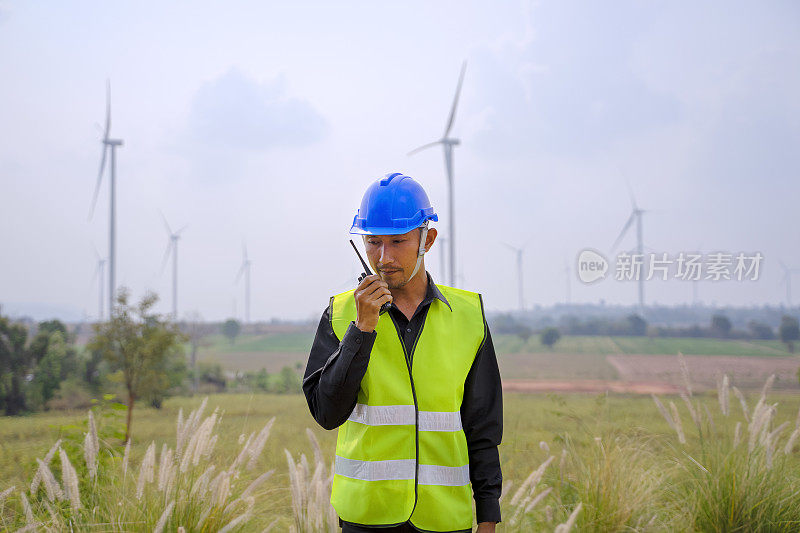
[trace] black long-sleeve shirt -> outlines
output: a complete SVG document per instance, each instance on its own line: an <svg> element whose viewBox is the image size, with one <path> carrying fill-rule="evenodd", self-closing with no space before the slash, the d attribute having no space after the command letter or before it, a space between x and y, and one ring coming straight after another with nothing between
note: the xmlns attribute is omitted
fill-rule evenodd
<svg viewBox="0 0 800 533"><path fill-rule="evenodd" d="M488 326L485 324L485 340L478 350L465 382L463 399L460 411L468 448L470 480L476 505L476 518L478 522L497 522L501 520L499 501L502 483L502 476L497 446L501 443L503 426L501 381L496 356ZM367 367L376 332L362 332L352 322L341 340L336 335L331 325L329 304L322 315L311 350L302 385L312 415L323 428L331 430L338 427L347 420L356 404L358 391ZM403 347L412 347L423 326L431 303L436 299L450 305L433 282L431 276L427 273L428 283L426 294L410 320L392 303L389 310L404 336Z"/></svg>

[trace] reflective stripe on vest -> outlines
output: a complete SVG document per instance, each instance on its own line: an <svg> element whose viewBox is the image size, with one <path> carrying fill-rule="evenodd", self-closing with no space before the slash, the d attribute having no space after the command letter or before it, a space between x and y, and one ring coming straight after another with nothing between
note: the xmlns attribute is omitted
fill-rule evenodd
<svg viewBox="0 0 800 533"><path fill-rule="evenodd" d="M357 403L348 420L358 423L372 426L385 425L412 425L416 423L414 405L406 405L376 406ZM453 412L419 411L419 431L457 431L462 429L460 411Z"/></svg>
<svg viewBox="0 0 800 533"><path fill-rule="evenodd" d="M414 459L402 460L367 461L354 460L341 457L337 455L335 459L335 474L367 481L392 480L414 480L416 463ZM460 486L469 484L469 466L453 467L434 465L420 465L418 484L425 485Z"/></svg>
<svg viewBox="0 0 800 533"><path fill-rule="evenodd" d="M375 328L376 334L366 371L361 381L353 411L338 430L331 502L341 519L347 522L375 526L390 526L410 521L419 531L470 531L473 521L473 501L469 473L469 453L460 413L466 379L485 336L485 323L480 295L463 290L439 286L450 306L437 299L432 301L414 346L403 347L403 337L389 312L381 315ZM329 315L334 332L340 340L357 316L352 290L332 297Z"/></svg>

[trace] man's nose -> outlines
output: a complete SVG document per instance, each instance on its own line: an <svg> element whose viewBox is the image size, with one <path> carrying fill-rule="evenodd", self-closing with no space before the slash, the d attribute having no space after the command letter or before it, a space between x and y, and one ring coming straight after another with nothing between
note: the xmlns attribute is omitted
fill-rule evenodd
<svg viewBox="0 0 800 533"><path fill-rule="evenodd" d="M380 251L380 265L384 265L391 262L392 260L388 252L388 248L385 244L381 244Z"/></svg>

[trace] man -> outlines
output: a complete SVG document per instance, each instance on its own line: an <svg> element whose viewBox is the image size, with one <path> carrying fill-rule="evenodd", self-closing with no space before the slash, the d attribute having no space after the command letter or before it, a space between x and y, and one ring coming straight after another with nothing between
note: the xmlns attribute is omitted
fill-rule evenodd
<svg viewBox="0 0 800 533"><path fill-rule="evenodd" d="M373 183L366 192L349 233L363 235L367 258L376 274L365 277L355 289L332 297L320 321L302 384L313 417L325 430L339 427L331 501L338 514L343 533L354 532L472 531L474 498L479 533L490 533L501 519L499 503L502 480L497 447L502 440L502 394L496 358L479 294L434 284L424 265L424 256L436 240L437 230L428 226L430 221L439 221L423 188L411 178L395 172Z"/></svg>

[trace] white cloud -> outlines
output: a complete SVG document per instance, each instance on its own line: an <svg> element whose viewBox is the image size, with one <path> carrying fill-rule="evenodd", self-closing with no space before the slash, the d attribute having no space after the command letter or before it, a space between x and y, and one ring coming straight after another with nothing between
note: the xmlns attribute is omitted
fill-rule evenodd
<svg viewBox="0 0 800 533"><path fill-rule="evenodd" d="M220 77L203 85L196 94L191 109L188 123L192 140L201 143L204 147L229 148L246 151L256 151L277 147L309 145L322 139L327 131L326 121L309 102L289 96L286 89L286 80L281 77L266 83L261 83L248 77L237 68L232 68Z"/></svg>

